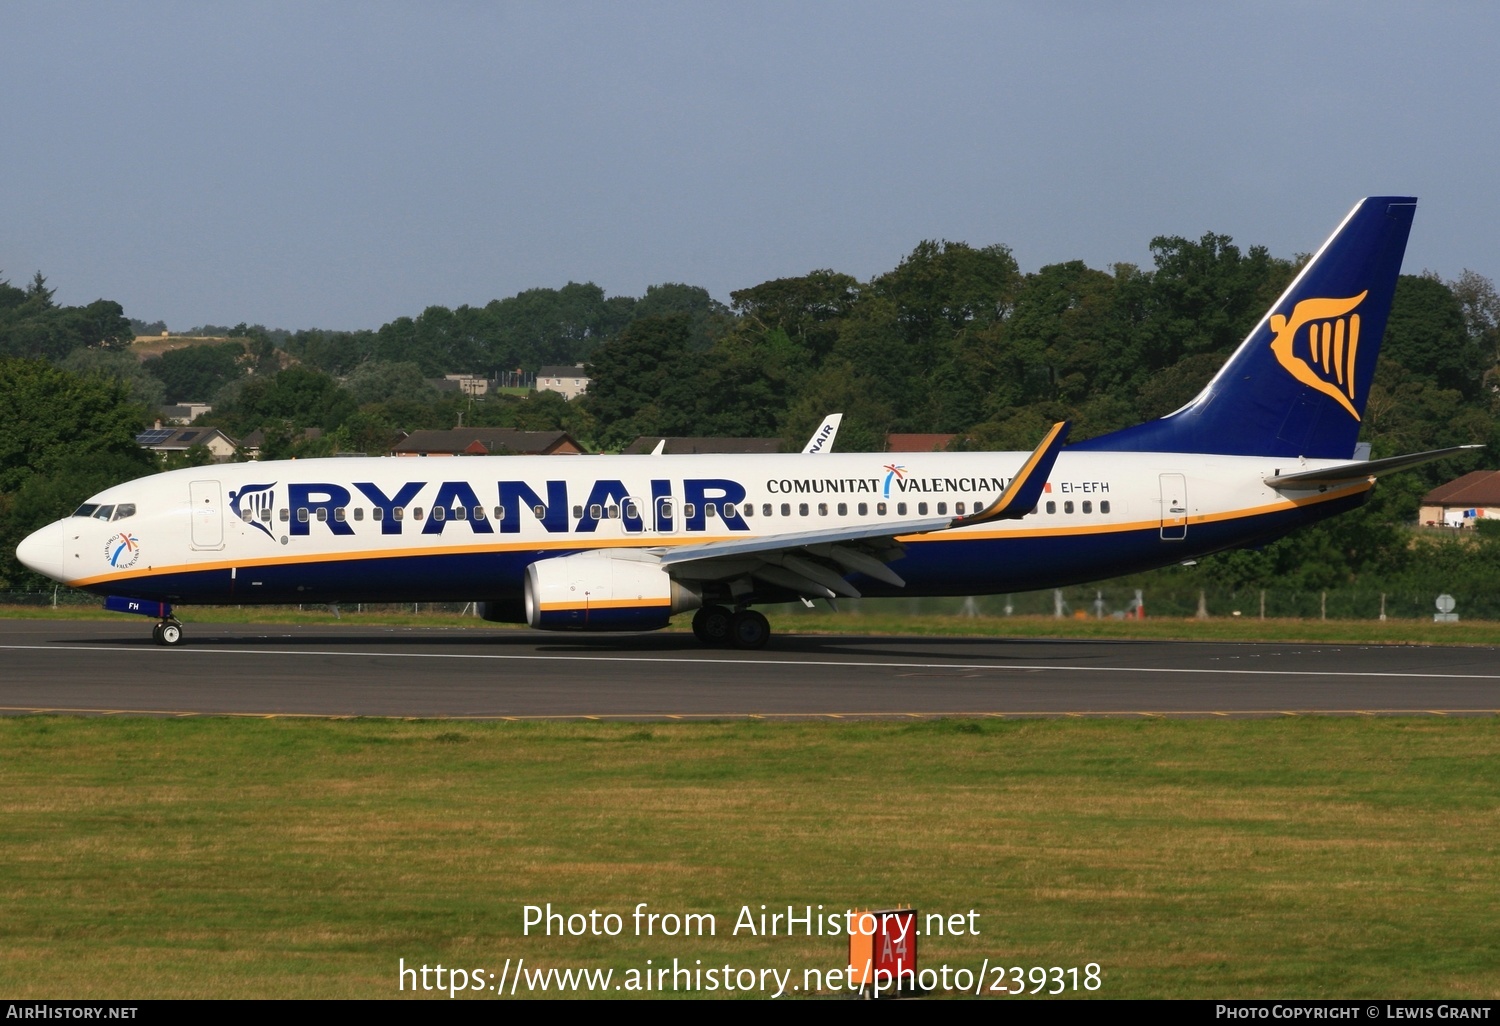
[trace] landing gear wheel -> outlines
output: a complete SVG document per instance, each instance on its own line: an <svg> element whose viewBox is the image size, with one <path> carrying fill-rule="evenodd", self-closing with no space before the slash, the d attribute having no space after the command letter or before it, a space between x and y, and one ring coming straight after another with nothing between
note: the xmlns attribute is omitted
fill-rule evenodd
<svg viewBox="0 0 1500 1026"><path fill-rule="evenodd" d="M152 629L152 638L154 643L160 645L164 644L162 637L162 631L163 623L155 623Z"/></svg>
<svg viewBox="0 0 1500 1026"><path fill-rule="evenodd" d="M159 644L170 647L179 645L183 640L182 624L176 621L167 621L157 625L154 634Z"/></svg>
<svg viewBox="0 0 1500 1026"><path fill-rule="evenodd" d="M701 608L693 617L692 628L696 638L704 644L713 647L723 647L729 645L731 640L731 612L723 606L714 605Z"/></svg>
<svg viewBox="0 0 1500 1026"><path fill-rule="evenodd" d="M730 622L730 641L735 648L748 650L763 648L767 643L771 633L768 621L763 615L753 609L745 609L734 613Z"/></svg>

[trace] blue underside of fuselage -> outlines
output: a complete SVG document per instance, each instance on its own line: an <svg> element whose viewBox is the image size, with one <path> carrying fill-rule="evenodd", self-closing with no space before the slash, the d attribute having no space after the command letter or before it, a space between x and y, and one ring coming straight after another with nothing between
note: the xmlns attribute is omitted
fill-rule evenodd
<svg viewBox="0 0 1500 1026"><path fill-rule="evenodd" d="M1191 525L1182 540L1164 540L1158 528L1131 531L907 542L906 556L891 565L907 583L900 589L855 573L847 579L866 596L961 596L1015 592L1083 583L1164 566L1230 548L1263 543L1301 526L1359 506L1368 491L1320 503L1253 516ZM540 558L562 557L584 549L524 550L355 558L154 574L90 586L95 593L186 604L450 602L520 600L526 567ZM795 596L780 592L755 596L760 601L788 601Z"/></svg>

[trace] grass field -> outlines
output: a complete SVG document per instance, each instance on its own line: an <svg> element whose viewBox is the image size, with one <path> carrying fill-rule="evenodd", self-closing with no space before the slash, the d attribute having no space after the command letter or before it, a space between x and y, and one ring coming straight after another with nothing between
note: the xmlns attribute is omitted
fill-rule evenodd
<svg viewBox="0 0 1500 1026"><path fill-rule="evenodd" d="M11 997L398 997L397 961L499 972L507 957L544 967L643 969L647 960L743 968L830 969L843 963L844 938L732 935L740 908L914 906L922 912L977 913L978 936L921 938L923 966L1101 966L1101 997L1500 997L1500 720L1307 718L1243 721L934 721L915 723L503 724L362 720L102 719L0 718L0 991ZM522 906L549 903L562 912L617 912L626 918L621 937L523 937ZM633 937L629 914L640 901L657 913L714 913L716 937Z"/></svg>

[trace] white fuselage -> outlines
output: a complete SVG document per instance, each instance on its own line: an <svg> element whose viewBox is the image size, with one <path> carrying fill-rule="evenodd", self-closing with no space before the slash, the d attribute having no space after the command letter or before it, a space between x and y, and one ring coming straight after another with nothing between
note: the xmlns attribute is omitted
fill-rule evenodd
<svg viewBox="0 0 1500 1026"><path fill-rule="evenodd" d="M681 546L891 523L905 554L891 564L905 582L904 589L854 573L847 575L864 594L977 594L1026 590L1114 576L1268 538L1362 502L1371 480L1291 491L1269 487L1263 478L1347 461L1301 461L1285 458L1063 450L1034 512L1021 518L918 534L899 534L900 522L975 512L998 496L1029 454L997 453L391 458L326 459L220 465L175 471L114 486L88 500L94 512L60 521L27 539L20 551L23 561L63 583L101 593L181 603L503 600L519 596L527 567L538 560L594 550L662 553Z"/></svg>

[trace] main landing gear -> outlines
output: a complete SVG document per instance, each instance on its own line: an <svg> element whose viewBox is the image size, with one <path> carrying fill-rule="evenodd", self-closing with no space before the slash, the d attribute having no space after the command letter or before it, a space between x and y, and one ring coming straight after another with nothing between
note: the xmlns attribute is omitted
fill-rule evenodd
<svg viewBox="0 0 1500 1026"><path fill-rule="evenodd" d="M153 639L156 644L168 647L173 647L181 644L183 639L183 625L174 617L169 617L153 626Z"/></svg>
<svg viewBox="0 0 1500 1026"><path fill-rule="evenodd" d="M700 642L711 647L731 647L748 650L758 649L765 646L770 636L769 623L763 615L752 609L744 608L732 612L724 606L713 605L701 608L694 616L692 623L693 632Z"/></svg>

